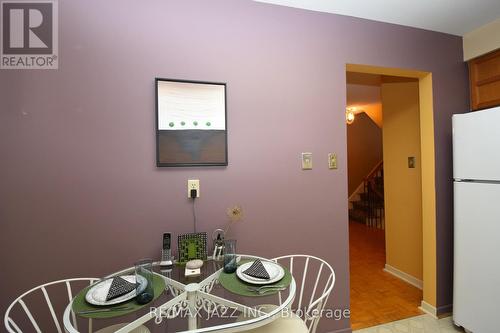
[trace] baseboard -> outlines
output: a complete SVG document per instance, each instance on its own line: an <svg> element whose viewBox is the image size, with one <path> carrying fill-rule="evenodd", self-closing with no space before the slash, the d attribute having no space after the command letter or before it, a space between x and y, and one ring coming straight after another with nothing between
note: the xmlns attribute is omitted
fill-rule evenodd
<svg viewBox="0 0 500 333"><path fill-rule="evenodd" d="M352 329L350 328L346 328L337 330L331 331L327 332L329 333L352 333Z"/></svg>
<svg viewBox="0 0 500 333"><path fill-rule="evenodd" d="M384 271L391 274L408 283L422 290L423 288L423 281L418 279L413 276L406 273L390 265L386 264L385 265Z"/></svg>
<svg viewBox="0 0 500 333"><path fill-rule="evenodd" d="M428 314L432 316L433 318L438 319L437 312L437 308L426 302L422 300L421 305L419 308L419 309Z"/></svg>
<svg viewBox="0 0 500 333"><path fill-rule="evenodd" d="M452 313L453 307L452 303L447 305L437 307L437 311L436 312L438 317L440 318L448 316Z"/></svg>

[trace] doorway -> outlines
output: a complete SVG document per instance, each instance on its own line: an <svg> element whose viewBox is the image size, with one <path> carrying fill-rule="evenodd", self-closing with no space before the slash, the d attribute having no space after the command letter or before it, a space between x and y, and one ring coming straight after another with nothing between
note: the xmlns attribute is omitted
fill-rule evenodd
<svg viewBox="0 0 500 333"><path fill-rule="evenodd" d="M354 109L354 122L348 128L348 147L349 155L350 233L351 286L351 320L353 329L363 328L420 314L419 305L432 314L435 302L435 270L432 265L435 260L435 247L432 231L436 218L433 214L435 195L433 190L434 160L431 73L358 65L347 65L348 101L347 106ZM352 214L360 208L368 208L366 190L373 187L372 198L381 197L380 202L370 203L370 214ZM363 200L357 204L353 197ZM425 248L424 244L429 244L431 248Z"/></svg>

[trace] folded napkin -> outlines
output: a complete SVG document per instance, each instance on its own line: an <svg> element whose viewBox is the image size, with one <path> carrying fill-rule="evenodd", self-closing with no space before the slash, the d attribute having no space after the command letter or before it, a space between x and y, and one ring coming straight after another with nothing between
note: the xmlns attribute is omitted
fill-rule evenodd
<svg viewBox="0 0 500 333"><path fill-rule="evenodd" d="M261 260L257 259L253 263L249 268L242 272L245 274L253 277L270 280L270 278L269 274L262 263Z"/></svg>
<svg viewBox="0 0 500 333"><path fill-rule="evenodd" d="M132 283L126 280L121 277L115 277L112 282L110 288L106 297L106 301L108 301L118 297L126 294L130 292L136 288L136 283Z"/></svg>

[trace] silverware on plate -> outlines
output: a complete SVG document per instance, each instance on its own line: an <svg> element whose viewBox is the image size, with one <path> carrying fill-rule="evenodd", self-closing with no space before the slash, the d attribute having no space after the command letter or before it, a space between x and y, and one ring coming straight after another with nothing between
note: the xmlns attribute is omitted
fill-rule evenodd
<svg viewBox="0 0 500 333"><path fill-rule="evenodd" d="M266 285L262 286L258 286L260 287L254 286L248 286L247 288L250 290L254 291L258 291L263 289L272 288L286 288L286 286L284 285Z"/></svg>
<svg viewBox="0 0 500 333"><path fill-rule="evenodd" d="M268 292L273 292L282 291L286 289L286 287L282 287L280 288L268 288L257 291L256 292L257 294L262 295Z"/></svg>
<svg viewBox="0 0 500 333"><path fill-rule="evenodd" d="M132 309L132 307L128 306L120 306L122 307L107 308L91 310L86 310L77 312L77 314L87 314L104 312L117 311L124 311Z"/></svg>
<svg viewBox="0 0 500 333"><path fill-rule="evenodd" d="M265 293L273 291L274 292L278 291L282 291L286 289L288 287L281 285L276 285L275 286L271 286L253 287L250 286L246 289L253 292L255 292L260 295L264 294Z"/></svg>

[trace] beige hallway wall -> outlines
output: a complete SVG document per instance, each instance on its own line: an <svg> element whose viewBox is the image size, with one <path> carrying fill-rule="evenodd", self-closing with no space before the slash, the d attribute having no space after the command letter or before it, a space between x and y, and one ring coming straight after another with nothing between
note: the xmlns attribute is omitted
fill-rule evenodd
<svg viewBox="0 0 500 333"><path fill-rule="evenodd" d="M422 231L422 198L420 138L419 89L418 82L382 83L382 99L384 123L383 128L383 143L385 212L386 228L386 263L420 280L423 280ZM408 159L411 155L416 158L415 168L408 168Z"/></svg>
<svg viewBox="0 0 500 333"><path fill-rule="evenodd" d="M354 122L347 126L348 167L348 192L350 196L362 182L364 178L382 159L382 131L366 113L357 114Z"/></svg>

